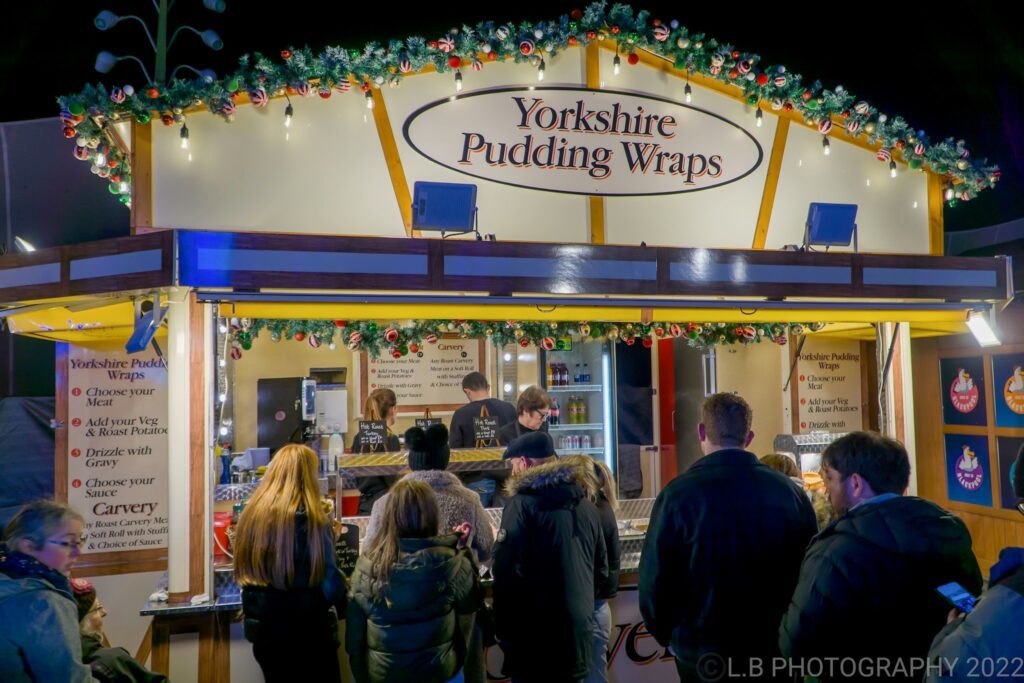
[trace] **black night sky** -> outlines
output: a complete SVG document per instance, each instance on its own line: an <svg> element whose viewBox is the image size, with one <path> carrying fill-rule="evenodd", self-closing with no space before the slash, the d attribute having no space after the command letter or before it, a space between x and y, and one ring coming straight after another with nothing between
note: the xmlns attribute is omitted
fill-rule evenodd
<svg viewBox="0 0 1024 683"><path fill-rule="evenodd" d="M1005 3L977 2L941 9L938 3L887 2L883 3L674 3L638 0L633 6L664 20L678 19L684 26L761 55L766 62L780 63L809 80L820 79L828 88L839 84L893 116L898 114L933 138L965 138L974 159L989 158L1003 169L1002 183L975 200L946 211L946 227L949 231L988 226L1024 216L1024 38L1005 12ZM195 35L183 34L170 56L170 65L185 62L225 73L243 53L259 51L274 56L287 47L361 46L367 41L420 35L434 40L450 27L489 19L514 22L554 18L580 5L560 1L460 6L454 3L388 4L305 2L274 3L228 0L224 15L203 10L201 0L176 0L170 22L215 29L226 43L222 52L211 53ZM104 33L93 28L92 19L101 9L156 20L152 0L92 0L81 2L8 3L0 31L0 82L3 122L57 115L56 95L78 91L86 82L144 84L137 66L124 61L105 77L92 70L97 51L136 54L150 64L152 52L138 25L127 21Z"/></svg>

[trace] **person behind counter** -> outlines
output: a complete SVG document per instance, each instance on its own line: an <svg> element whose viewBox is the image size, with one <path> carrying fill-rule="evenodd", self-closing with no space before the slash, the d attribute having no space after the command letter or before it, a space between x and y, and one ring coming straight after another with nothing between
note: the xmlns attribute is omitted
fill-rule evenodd
<svg viewBox="0 0 1024 683"><path fill-rule="evenodd" d="M83 579L72 579L71 584L77 604L84 662L90 666L93 676L101 683L167 683L167 677L150 671L132 657L128 651L121 647L104 647L103 619L109 614L98 599L95 588L91 582Z"/></svg>
<svg viewBox="0 0 1024 683"><path fill-rule="evenodd" d="M434 492L426 482L406 478L396 483L382 503L380 530L358 560L353 574L346 629L346 646L356 683L438 683L451 680L461 681L466 648L464 632L458 625L458 616L475 613L483 599L476 562L463 544L468 535L439 535L439 508Z"/></svg>
<svg viewBox="0 0 1024 683"><path fill-rule="evenodd" d="M499 446L497 439L481 443L475 439L474 418L490 416L498 419L499 429L515 421L517 416L515 407L505 401L490 397L490 386L488 380L482 373L473 371L462 379L462 390L470 402L456 410L452 417L450 429L449 444L451 448L482 448ZM489 507L500 479L483 472L467 472L458 475L462 482L470 489L477 493L484 507Z"/></svg>
<svg viewBox="0 0 1024 683"><path fill-rule="evenodd" d="M506 487L511 497L505 507L495 545L493 566L495 631L505 655L504 672L515 682L584 681L592 669L593 619L597 589L608 580L608 558L599 514L591 499L599 488L591 465L557 458L550 435L536 432L519 437L510 444L504 456L518 462ZM538 624L543 625L543 637L538 637Z"/></svg>
<svg viewBox="0 0 1024 683"><path fill-rule="evenodd" d="M253 652L268 683L294 680L297 670L296 653L302 653L301 670L307 680L339 680L337 619L345 614L345 582L336 565L332 524L320 500L317 457L310 448L290 443L277 451L264 477L240 517L235 537L234 574L242 592L245 637L253 644Z"/></svg>
<svg viewBox="0 0 1024 683"><path fill-rule="evenodd" d="M520 394L516 406L516 419L503 427L499 431L499 440L502 445L508 445L517 438L530 433L540 431L547 432L546 422L550 414L552 404L549 395L543 390L536 386L530 386Z"/></svg>
<svg viewBox="0 0 1024 683"><path fill-rule="evenodd" d="M397 419L397 396L393 390L384 387L373 390L368 396L364 405L363 420L368 421L384 421L387 427L384 447L363 444L363 432L358 430L353 439L351 450L354 455L375 452L397 453L402 450L399 439L391 430ZM371 513L374 502L386 493L392 484L398 479L394 476L370 476L356 478L356 483L360 492L359 515L365 516Z"/></svg>
<svg viewBox="0 0 1024 683"><path fill-rule="evenodd" d="M4 544L0 544L0 681L15 683L34 681L57 681L75 683L93 682L89 667L82 662L81 640L78 631L76 606L68 576L81 551L84 526L83 517L71 508L55 501L43 500L26 504L13 517L4 531Z"/></svg>

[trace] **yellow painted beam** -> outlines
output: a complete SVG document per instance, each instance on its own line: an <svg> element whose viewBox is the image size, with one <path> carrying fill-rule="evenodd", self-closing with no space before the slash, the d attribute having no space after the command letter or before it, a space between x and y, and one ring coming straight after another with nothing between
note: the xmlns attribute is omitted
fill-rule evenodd
<svg viewBox="0 0 1024 683"><path fill-rule="evenodd" d="M944 255L944 190L942 177L928 171L927 187L929 236L929 254L939 256Z"/></svg>
<svg viewBox="0 0 1024 683"><path fill-rule="evenodd" d="M589 213L588 211L590 243L595 244L606 244L606 229L605 198L600 196L588 196ZM600 53L596 44L591 43L585 47L585 78L587 87L593 89L600 89Z"/></svg>
<svg viewBox="0 0 1024 683"><path fill-rule="evenodd" d="M786 145L790 123L789 119L779 119L777 125L762 196L752 248L764 250L779 181Z"/></svg>
<svg viewBox="0 0 1024 683"><path fill-rule="evenodd" d="M393 187L405 230L407 235L413 236L414 232L412 228L412 199L408 183L401 160L397 144L387 111L382 93L379 89L372 89L373 106L373 116L382 149Z"/></svg>

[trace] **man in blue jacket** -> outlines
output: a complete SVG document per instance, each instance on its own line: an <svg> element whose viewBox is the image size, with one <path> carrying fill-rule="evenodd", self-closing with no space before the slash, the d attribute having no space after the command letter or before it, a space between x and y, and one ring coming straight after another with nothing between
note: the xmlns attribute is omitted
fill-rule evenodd
<svg viewBox="0 0 1024 683"><path fill-rule="evenodd" d="M656 498L640 563L639 596L641 614L650 633L662 646L671 646L682 681L719 680L730 673L764 680L772 670L772 658L777 656L777 629L796 583L804 550L818 528L810 500L798 484L761 463L754 454L744 450L753 440L751 408L736 394L719 393L705 399L698 431L704 456L673 481Z"/></svg>
<svg viewBox="0 0 1024 683"><path fill-rule="evenodd" d="M891 680L920 681L925 674L922 665L932 638L945 621L948 610L935 588L955 580L977 595L982 581L967 528L959 518L927 500L903 494L909 484L910 466L907 452L901 443L874 433L852 432L829 445L822 454L824 479L837 519L817 535L808 549L793 598L781 626L780 647L783 655L807 667L804 671L822 680Z"/></svg>
<svg viewBox="0 0 1024 683"><path fill-rule="evenodd" d="M1024 547L1009 547L1002 550L998 562L990 569L988 589L970 614L951 613L948 624L933 641L929 655L932 666L928 671L927 683L975 681L990 675L997 678L1017 676L1024 677L1024 627ZM1019 450L1013 469L1014 496L1024 500L1024 445ZM1024 515L1024 502L1020 502L1019 509Z"/></svg>

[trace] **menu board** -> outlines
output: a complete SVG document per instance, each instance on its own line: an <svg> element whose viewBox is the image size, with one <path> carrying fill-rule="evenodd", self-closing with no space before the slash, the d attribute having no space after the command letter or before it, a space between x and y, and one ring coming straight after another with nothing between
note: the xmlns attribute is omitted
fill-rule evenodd
<svg viewBox="0 0 1024 683"><path fill-rule="evenodd" d="M947 496L952 501L987 506L992 504L992 490L988 441L988 436L978 436L946 434L945 439L947 483Z"/></svg>
<svg viewBox="0 0 1024 683"><path fill-rule="evenodd" d="M442 419L438 418L417 418L415 421L415 426L425 430L434 425L443 424Z"/></svg>
<svg viewBox="0 0 1024 683"><path fill-rule="evenodd" d="M993 384L993 401L995 409L995 419L997 427L1019 428L1024 427L1024 354L1009 354L992 356Z"/></svg>
<svg viewBox="0 0 1024 683"><path fill-rule="evenodd" d="M358 422L359 429L356 447L354 450L358 453L363 453L380 451L382 452L386 450L387 426L385 421L378 420L368 421L362 420Z"/></svg>
<svg viewBox="0 0 1024 683"><path fill-rule="evenodd" d="M363 353L361 365L361 404L365 404L366 396L375 389L382 387L391 389L396 393L398 413L408 415L414 413L422 415L425 409L447 411L454 410L466 403L466 397L462 389L462 379L472 371L484 372L484 341L479 339L441 338L434 343L425 343L400 358L387 357L373 358Z"/></svg>
<svg viewBox="0 0 1024 683"><path fill-rule="evenodd" d="M861 398L861 353L859 341L819 339L812 336L807 338L797 362L799 409L798 413L800 433L808 433L814 431L845 432L863 429Z"/></svg>
<svg viewBox="0 0 1024 683"><path fill-rule="evenodd" d="M68 360L68 504L84 516L87 535L85 553L116 552L166 548L168 537L168 427L167 372L162 360L149 347L143 352L129 355L122 350L104 351L70 345Z"/></svg>
<svg viewBox="0 0 1024 683"><path fill-rule="evenodd" d="M482 442L490 442L497 439L500 426L499 418L496 416L488 416L486 417L473 417L473 424L474 441L478 444Z"/></svg>
<svg viewBox="0 0 1024 683"><path fill-rule="evenodd" d="M940 360L940 376L943 410L943 417L945 424L982 426L986 424L986 415L983 359L980 357L969 357L965 358L948 358Z"/></svg>

